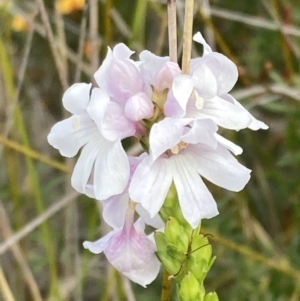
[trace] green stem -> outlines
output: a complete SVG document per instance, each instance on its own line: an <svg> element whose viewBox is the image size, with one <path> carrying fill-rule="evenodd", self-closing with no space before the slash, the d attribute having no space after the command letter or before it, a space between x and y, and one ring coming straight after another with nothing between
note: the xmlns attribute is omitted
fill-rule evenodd
<svg viewBox="0 0 300 301"><path fill-rule="evenodd" d="M161 297L161 301L170 301L171 289L171 280L169 279L170 275L165 269L163 277L162 292Z"/></svg>

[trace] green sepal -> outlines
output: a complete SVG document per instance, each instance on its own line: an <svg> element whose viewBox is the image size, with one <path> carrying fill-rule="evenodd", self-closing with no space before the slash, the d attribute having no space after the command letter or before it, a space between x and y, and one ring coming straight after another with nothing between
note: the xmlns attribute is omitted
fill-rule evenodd
<svg viewBox="0 0 300 301"><path fill-rule="evenodd" d="M211 292L209 293L204 297L204 301L219 301L219 299L216 292Z"/></svg>
<svg viewBox="0 0 300 301"><path fill-rule="evenodd" d="M158 258L162 263L169 273L176 276L181 271L182 267L182 263L185 259L185 254L183 253L178 252L178 251L174 245L168 243L166 240L164 233L160 232L155 232L154 236L156 243L157 247L157 251L156 253Z"/></svg>
<svg viewBox="0 0 300 301"><path fill-rule="evenodd" d="M165 237L168 242L176 246L176 249L184 254L186 254L186 253L188 249L189 240L189 236L187 232L184 227L180 225L178 221L173 217L169 217L169 218L166 224L165 233Z"/></svg>
<svg viewBox="0 0 300 301"><path fill-rule="evenodd" d="M195 231L194 231L192 239L191 251L193 252L193 251L197 252L197 250L201 250L205 248L206 245L210 245L208 238L206 237L202 234L195 234Z"/></svg>
<svg viewBox="0 0 300 301"><path fill-rule="evenodd" d="M169 217L172 216L186 229L190 229L192 230L190 226L185 219L182 214L180 206L178 201L178 197L176 189L174 184L173 182L169 190L163 205L160 211L160 215L163 220L165 223L167 222Z"/></svg>
<svg viewBox="0 0 300 301"><path fill-rule="evenodd" d="M211 257L212 254L211 245L204 245L202 248L198 249L190 254L187 261L188 269L192 271L195 275L197 279L200 283L203 282L203 281L210 269L216 258L215 256Z"/></svg>
<svg viewBox="0 0 300 301"><path fill-rule="evenodd" d="M202 301L204 297L205 293L205 291L203 285L198 282L196 278L192 272L187 272L183 279L179 285L179 288L178 293L180 301Z"/></svg>

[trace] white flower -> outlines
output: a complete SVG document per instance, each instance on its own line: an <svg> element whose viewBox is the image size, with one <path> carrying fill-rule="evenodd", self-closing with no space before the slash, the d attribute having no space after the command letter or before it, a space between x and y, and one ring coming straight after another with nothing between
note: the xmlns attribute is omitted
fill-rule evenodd
<svg viewBox="0 0 300 301"><path fill-rule="evenodd" d="M172 90L174 97L168 98L164 109L166 116L173 117L180 117L200 119L210 118L218 125L228 129L236 130L240 130L248 127L253 130L266 129L269 127L262 122L257 120L239 103L227 93L232 89L238 78L238 71L236 65L225 56L213 51L199 32L192 38L203 45L204 53L202 57L191 60L191 71L190 75L181 75L174 79Z"/></svg>
<svg viewBox="0 0 300 301"><path fill-rule="evenodd" d="M106 199L112 196L123 192L128 182L129 176L129 164L127 156L122 146L120 138L113 140L109 140L104 137L101 130L88 114L87 109L89 105L91 84L80 83L72 85L64 94L63 99L63 104L66 109L74 115L54 125L48 137L48 142L54 147L58 149L63 156L68 157L74 157L82 146L82 151L74 169L72 176L72 186L79 192L89 194L89 183L91 180L94 185L94 192L97 199ZM109 97L104 94L101 95L104 100Z"/></svg>
<svg viewBox="0 0 300 301"><path fill-rule="evenodd" d="M145 157L136 170L133 176L129 190L130 197L134 201L140 203L153 217L157 214L162 206L172 182L174 182L183 215L193 228L197 227L201 219L213 217L218 214L216 203L199 175L219 186L232 191L240 191L250 179L250 170L241 165L231 154L228 149L240 154L241 149L222 137L216 135L217 127L210 119L202 120L166 118L153 126L150 133L150 155Z"/></svg>

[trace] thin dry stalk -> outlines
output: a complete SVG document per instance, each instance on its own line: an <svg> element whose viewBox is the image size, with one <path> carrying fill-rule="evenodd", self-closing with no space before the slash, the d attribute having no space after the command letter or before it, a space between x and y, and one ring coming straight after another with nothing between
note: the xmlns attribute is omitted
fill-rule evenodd
<svg viewBox="0 0 300 301"><path fill-rule="evenodd" d="M120 274L125 295L127 299L127 301L136 301L133 290L131 284L131 283L127 277L122 274Z"/></svg>
<svg viewBox="0 0 300 301"><path fill-rule="evenodd" d="M96 0L90 0L89 3L89 10L90 20L89 35L91 46L91 58L90 73L91 77L94 72L98 69L99 65L99 46L100 46L98 42L98 21L99 23L98 16L98 1ZM94 81L93 77L92 79L92 83Z"/></svg>
<svg viewBox="0 0 300 301"><path fill-rule="evenodd" d="M182 66L182 73L185 74L189 74L189 68L191 56L192 44L192 34L193 26L194 6L194 0L186 0L185 5L185 11L184 26L183 41L183 45Z"/></svg>
<svg viewBox="0 0 300 301"><path fill-rule="evenodd" d="M66 206L78 196L79 196L79 193L75 192L73 192L62 199L50 207L42 214L30 222L19 231L12 235L9 239L4 242L0 244L0 255L4 254L10 247L26 236L43 223L56 213Z"/></svg>
<svg viewBox="0 0 300 301"><path fill-rule="evenodd" d="M21 250L17 244L15 244L11 246L11 248L12 252L22 271L25 282L27 282L30 291L32 296L32 300L37 301L43 301L42 297L39 290L38 286L36 282L29 266ZM1 202L0 205L0 221L1 219L0 227L2 231L3 237L8 240L12 235L12 231L10 227L6 212Z"/></svg>
<svg viewBox="0 0 300 301"><path fill-rule="evenodd" d="M35 28L32 20L32 25L27 37L25 49L23 57L20 68L18 73L18 77L17 88L15 92L15 94L7 112L7 121L4 127L3 136L7 138L13 126L14 122L14 118L13 118L18 102L20 93L23 83L25 73L28 63L29 56L32 44L33 36L35 29ZM0 149L0 158L2 155L3 147L1 144Z"/></svg>
<svg viewBox="0 0 300 301"><path fill-rule="evenodd" d="M12 140L8 139L5 137L0 135L0 144L2 144L7 147L12 149L25 155L26 156L44 163L58 170L62 171L66 173L71 173L71 171L68 167L68 166L58 161L52 159L24 145Z"/></svg>
<svg viewBox="0 0 300 301"><path fill-rule="evenodd" d="M54 13L55 18L54 19L56 28L57 38L57 48L59 51L60 56L62 64L63 73L65 77L65 80L68 81L67 79L68 69L67 57L67 53L66 48L67 50L67 44L65 32L65 26L63 18L61 13L55 8L55 15Z"/></svg>
<svg viewBox="0 0 300 301"><path fill-rule="evenodd" d="M4 274L2 267L0 267L0 286L2 293L3 296L5 301L16 301L16 300L13 295L8 283Z"/></svg>
<svg viewBox="0 0 300 301"><path fill-rule="evenodd" d="M112 8L111 11L111 17L114 23L114 24L119 31L122 36L123 34L123 37L128 38L128 39L132 37L132 33L129 27L120 14L115 8Z"/></svg>
<svg viewBox="0 0 300 301"><path fill-rule="evenodd" d="M240 22L247 25L262 28L271 30L275 31L279 31L280 30L286 34L289 35L300 37L300 28L298 27L287 25L283 25L279 26L279 25L271 21L264 19L260 17L255 17L239 12L238 12L222 9L215 7L211 7L210 10L212 15L221 18L232 21Z"/></svg>
<svg viewBox="0 0 300 301"><path fill-rule="evenodd" d="M163 47L164 47L165 41L166 30L168 26L168 17L167 19L165 15L163 15L161 22L159 34L157 38L157 42L156 44L155 51L156 55L161 55Z"/></svg>
<svg viewBox="0 0 300 301"><path fill-rule="evenodd" d="M212 48L212 49L216 49L216 43L214 35L214 31L210 26L206 26L204 30L206 39L207 39L208 43ZM208 22L212 22L211 18L210 1L208 0L203 0L201 1L200 1L202 9L202 11L206 19L210 21Z"/></svg>
<svg viewBox="0 0 300 301"><path fill-rule="evenodd" d="M246 257L251 260L259 262L268 267L280 272L293 278L299 283L300 279L300 271L293 267L287 259L286 257L276 258L270 258L243 245L238 244L235 242L227 238L220 235L212 230L208 228L202 227L201 229L202 233L209 233L213 236L214 240L217 243L242 255Z"/></svg>
<svg viewBox="0 0 300 301"><path fill-rule="evenodd" d="M59 56L59 52L57 50L57 43L56 45L54 36L46 10L43 0L36 0L36 3L39 9L44 26L45 26L47 39L48 39L55 64L63 90L64 90L68 89L67 76L63 67L61 59Z"/></svg>
<svg viewBox="0 0 300 301"><path fill-rule="evenodd" d="M77 58L77 62L74 80L75 84L77 82L79 82L81 73L81 68L84 50L84 44L86 37L87 17L88 8L88 4L86 3L83 10L82 14L82 18L80 28L79 41L78 45Z"/></svg>
<svg viewBox="0 0 300 301"><path fill-rule="evenodd" d="M169 45L169 49L170 61L178 63L177 62L177 25L176 6L176 0L168 0L168 25Z"/></svg>

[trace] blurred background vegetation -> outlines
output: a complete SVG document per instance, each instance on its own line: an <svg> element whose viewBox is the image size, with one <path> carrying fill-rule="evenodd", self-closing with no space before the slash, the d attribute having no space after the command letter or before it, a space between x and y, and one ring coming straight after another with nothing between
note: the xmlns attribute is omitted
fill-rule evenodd
<svg viewBox="0 0 300 301"><path fill-rule="evenodd" d="M0 300L14 301L97 300L160 300L161 276L145 289L132 284L109 266L104 255L95 256L82 248L83 240L96 240L108 230L99 218L101 209L96 201L77 195L70 186L70 171L74 162L63 158L47 142L46 137L53 124L67 116L61 105L62 94L69 85L77 81L91 82L92 75L106 55L107 47L123 41L138 53L145 48L161 55L168 55L166 0L90 0L87 6L84 0L36 0L18 1L0 0L0 222ZM228 56L238 65L240 78L232 94L256 116L271 127L268 131L253 132L248 129L237 133L222 131L224 135L244 148L244 152L238 159L253 171L251 180L242 193L231 193L207 183L218 202L220 216L203 222L203 232L213 235L212 243L217 259L206 281L206 289L218 291L220 301L300 301L300 295L300 122L300 0L195 0L194 32L201 31L214 49ZM184 0L177 0L179 49L181 51ZM194 45L193 57L201 55L201 47Z"/></svg>

